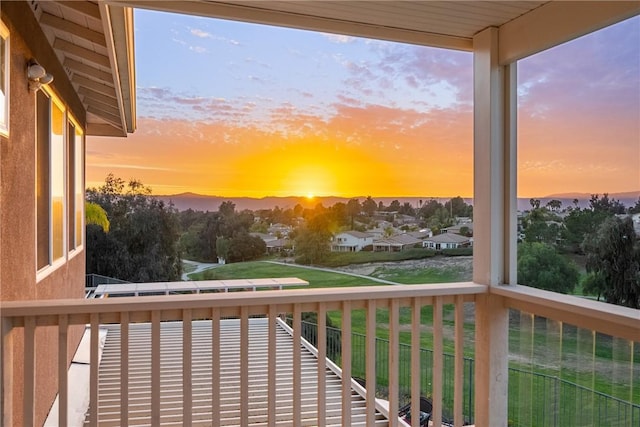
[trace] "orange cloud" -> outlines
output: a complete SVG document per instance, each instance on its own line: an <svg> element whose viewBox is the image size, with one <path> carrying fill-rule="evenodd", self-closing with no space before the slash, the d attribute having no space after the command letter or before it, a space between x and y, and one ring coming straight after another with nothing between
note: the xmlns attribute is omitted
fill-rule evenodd
<svg viewBox="0 0 640 427"><path fill-rule="evenodd" d="M125 179L136 178L153 188L156 195L186 191L225 196L313 195L361 196L470 196L472 191L472 131L470 114L445 110L428 113L375 106L361 107L336 106L337 114L328 120L289 108L273 109L270 128L262 128L213 123L141 119L138 132L126 139L90 138L88 142L87 179L89 186L99 185L108 172L112 172Z"/></svg>

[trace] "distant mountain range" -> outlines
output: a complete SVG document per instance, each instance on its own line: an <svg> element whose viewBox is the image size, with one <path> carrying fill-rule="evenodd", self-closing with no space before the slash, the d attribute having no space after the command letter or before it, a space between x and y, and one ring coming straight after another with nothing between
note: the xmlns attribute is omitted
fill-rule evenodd
<svg viewBox="0 0 640 427"><path fill-rule="evenodd" d="M339 202L345 203L354 198L364 201L366 196L348 198L342 197L317 197L311 198L294 196L286 197L267 197L261 198L239 197L226 197L202 195L193 193L183 193L172 195L160 195L155 197L166 202L172 202L176 209L181 210L217 211L221 203L230 200L235 204L237 210L249 209L250 210L271 209L277 206L283 209L292 208L299 204L306 208L312 208L320 203L327 207ZM592 194L588 193L565 193L561 194L554 194L543 197L536 197L541 201L541 205L545 205L549 200L556 199L561 201L564 206L572 205L574 199L578 199L580 207L586 207ZM420 206L420 201L425 202L432 199L432 197L372 197L377 203L382 202L387 207L392 201L397 200L402 204L407 202L416 208ZM633 206L640 196L640 191L619 193L610 193L608 197L618 199L627 206ZM518 210L526 210L530 208L530 198L518 198ZM451 198L433 198L443 203ZM468 205L473 203L472 198L463 198Z"/></svg>

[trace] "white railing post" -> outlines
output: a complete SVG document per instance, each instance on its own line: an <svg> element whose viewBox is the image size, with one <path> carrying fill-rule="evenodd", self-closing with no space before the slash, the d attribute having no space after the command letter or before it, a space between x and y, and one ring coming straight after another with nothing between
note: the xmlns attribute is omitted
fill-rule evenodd
<svg viewBox="0 0 640 427"><path fill-rule="evenodd" d="M341 342L342 364L342 426L351 426L351 360L352 356L351 323L351 301L344 301L342 304L342 338Z"/></svg>
<svg viewBox="0 0 640 427"><path fill-rule="evenodd" d="M433 402L432 400L433 407L432 420L435 425L442 425L443 393L443 306L441 297L435 297L433 305L433 375L432 384Z"/></svg>
<svg viewBox="0 0 640 427"><path fill-rule="evenodd" d="M68 374L67 376L68 367L67 363L68 357L68 344L67 340L68 334L68 315L58 315L58 393L59 397L58 402L58 422L60 426L64 426L68 424Z"/></svg>
<svg viewBox="0 0 640 427"><path fill-rule="evenodd" d="M323 302L318 304L317 319L317 338L318 360L318 369L317 373L318 389L317 393L318 397L317 410L317 423L318 427L325 427L326 423L324 415L326 412L326 373L327 365L326 361L327 353L326 306Z"/></svg>
<svg viewBox="0 0 640 427"><path fill-rule="evenodd" d="M376 382L376 344L377 340L376 329L377 326L376 317L377 312L375 300L368 300L367 304L366 325L366 340L367 344L366 359L366 384L367 392L366 401L367 417L366 419L367 425L373 425L375 421L375 404Z"/></svg>
<svg viewBox="0 0 640 427"><path fill-rule="evenodd" d="M389 404L389 427L398 427L399 391L399 304L398 299L395 298L390 301L389 308L389 343L388 366L388 386L389 394L388 398Z"/></svg>
<svg viewBox="0 0 640 427"><path fill-rule="evenodd" d="M0 421L2 425L9 426L13 426L13 389L14 385L13 381L14 369L14 353L13 338L14 332L12 328L14 319L4 318L0 318L2 333L2 340L0 343L0 356L2 356L2 360L0 363Z"/></svg>
<svg viewBox="0 0 640 427"><path fill-rule="evenodd" d="M89 424L93 427L97 427L99 419L99 363L99 313L92 313L90 316L90 393L89 416Z"/></svg>

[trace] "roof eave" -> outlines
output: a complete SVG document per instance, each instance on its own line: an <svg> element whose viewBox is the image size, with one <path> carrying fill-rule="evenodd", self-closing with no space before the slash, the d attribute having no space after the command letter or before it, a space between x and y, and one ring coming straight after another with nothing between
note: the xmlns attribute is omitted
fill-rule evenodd
<svg viewBox="0 0 640 427"><path fill-rule="evenodd" d="M107 47L112 65L111 69L113 75L122 123L123 132L121 136L125 136L129 133L134 133L136 126L135 58L133 14L133 8L108 5L101 2L100 7Z"/></svg>

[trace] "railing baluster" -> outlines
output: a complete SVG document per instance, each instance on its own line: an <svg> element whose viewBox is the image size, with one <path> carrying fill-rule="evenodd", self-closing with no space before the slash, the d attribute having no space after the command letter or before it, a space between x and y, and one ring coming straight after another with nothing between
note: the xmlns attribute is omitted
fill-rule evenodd
<svg viewBox="0 0 640 427"><path fill-rule="evenodd" d="M454 364L454 427L461 427L463 424L463 384L464 362L464 298L459 294L455 299L455 327L454 337L455 341Z"/></svg>
<svg viewBox="0 0 640 427"><path fill-rule="evenodd" d="M211 370L212 390L211 394L212 398L211 406L212 414L212 427L220 427L220 364L220 312L218 308L212 308L211 317L211 329L212 333L211 340Z"/></svg>
<svg viewBox="0 0 640 427"><path fill-rule="evenodd" d="M129 387L129 312L122 312L120 315L120 367L121 372L120 389L120 427L128 427L128 419L129 403L128 399Z"/></svg>
<svg viewBox="0 0 640 427"><path fill-rule="evenodd" d="M24 336L24 370L23 375L24 379L23 412L23 422L24 426L31 426L35 425L35 376L35 335L36 319L32 316L25 317Z"/></svg>
<svg viewBox="0 0 640 427"><path fill-rule="evenodd" d="M293 392L293 426L297 427L301 426L301 414L302 410L301 399L301 382L302 384L301 374L301 312L299 304L294 304L293 311Z"/></svg>
<svg viewBox="0 0 640 427"><path fill-rule="evenodd" d="M367 303L366 326L366 374L365 374L367 394L366 395L366 425L374 425L375 421L375 404L376 382L376 343L377 333L376 315L377 311L376 306L376 300L371 299Z"/></svg>
<svg viewBox="0 0 640 427"><path fill-rule="evenodd" d="M161 373L161 335L160 312L154 309L151 313L152 328L151 331L152 344L151 342L151 425L160 425L160 411Z"/></svg>
<svg viewBox="0 0 640 427"><path fill-rule="evenodd" d="M248 334L249 330L248 307L246 306L242 306L240 312L240 366L240 425L243 427L248 427L249 423L249 394L248 390L249 378L249 339Z"/></svg>
<svg viewBox="0 0 640 427"><path fill-rule="evenodd" d="M192 422L192 311L189 309L184 309L182 322L183 326L183 351L182 355L183 359L183 426L191 426Z"/></svg>
<svg viewBox="0 0 640 427"><path fill-rule="evenodd" d="M317 423L318 427L325 427L326 423L325 417L326 411L326 368L327 346L326 308L326 303L319 303L318 305L317 320L318 318L317 335L318 363L317 372L317 384L318 388L317 393L318 398L317 407Z"/></svg>
<svg viewBox="0 0 640 427"><path fill-rule="evenodd" d="M99 411L99 400L98 402L99 387L99 315L93 312L90 316L90 393L89 416L89 422L91 427L97 427L99 419L98 413Z"/></svg>
<svg viewBox="0 0 640 427"><path fill-rule="evenodd" d="M0 361L0 424L7 426L13 426L13 372L14 362L13 355L14 351L13 344L13 319L1 317L0 320L2 331L2 340L0 343L0 356L2 356L2 361Z"/></svg>
<svg viewBox="0 0 640 427"><path fill-rule="evenodd" d="M68 345L67 341L68 333L68 315L58 315L58 393L59 397L58 402L58 424L65 427L68 423L68 368L67 364L68 356Z"/></svg>
<svg viewBox="0 0 640 427"><path fill-rule="evenodd" d="M342 426L351 426L351 359L352 355L351 342L351 301L343 301L342 306L342 335L341 339L342 361Z"/></svg>
<svg viewBox="0 0 640 427"><path fill-rule="evenodd" d="M398 370L399 364L399 300L392 298L389 309L389 354L388 367L389 371L388 375L389 387L389 427L395 427L398 425L399 393L399 374Z"/></svg>
<svg viewBox="0 0 640 427"><path fill-rule="evenodd" d="M442 306L442 298L437 296L434 300L433 311L433 414L432 418L433 424L438 426L442 424L443 383L443 343L442 339L443 331Z"/></svg>
<svg viewBox="0 0 640 427"><path fill-rule="evenodd" d="M411 400L411 418L413 427L419 427L420 413L420 405L415 403L420 401L420 381L421 377L420 362L421 330L421 307L420 298L417 297L412 299L412 319L411 323L412 327L411 338Z"/></svg>
<svg viewBox="0 0 640 427"><path fill-rule="evenodd" d="M268 317L269 321L268 332L268 391L267 395L268 403L268 427L275 427L276 419L276 405L277 401L276 384L277 378L276 374L277 364L276 330L277 322L277 314L275 305L269 305L269 313Z"/></svg>

